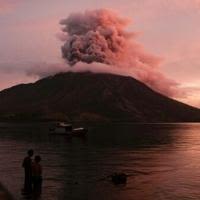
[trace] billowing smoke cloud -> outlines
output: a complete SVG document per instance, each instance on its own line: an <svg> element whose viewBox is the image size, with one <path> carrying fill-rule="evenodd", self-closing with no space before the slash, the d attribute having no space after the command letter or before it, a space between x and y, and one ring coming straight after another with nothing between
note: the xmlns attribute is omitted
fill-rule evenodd
<svg viewBox="0 0 200 200"><path fill-rule="evenodd" d="M169 96L181 95L177 90L178 84L174 81L167 78L159 71L159 67L161 59L145 52L145 50L135 41L136 33L128 32L126 28L130 21L129 19L122 18L114 12L106 9L101 9L99 10L87 11L83 13L73 13L68 18L61 20L60 24L63 25L63 35L59 35L60 39L65 42L62 48L62 53L63 57L70 66L73 66L79 62L91 64L91 68L95 69L91 71L95 71L96 65L95 63L101 63L107 65L107 70L105 66L102 70L112 73L118 71L123 74L128 74L142 81L157 91ZM97 71L101 71L98 66Z"/></svg>
<svg viewBox="0 0 200 200"><path fill-rule="evenodd" d="M131 37L131 35L124 31L124 29L128 22L127 20L122 18L116 17L114 13L107 10L96 10L94 11L87 11L84 13L78 14L74 14L70 15L67 19L61 21L60 23L65 26L62 30L68 34L67 40L62 48L63 57L67 60L70 65L73 65L80 61L88 63L97 62L108 64L112 65L117 63L121 59L124 54L124 51L127 47L128 41Z"/></svg>

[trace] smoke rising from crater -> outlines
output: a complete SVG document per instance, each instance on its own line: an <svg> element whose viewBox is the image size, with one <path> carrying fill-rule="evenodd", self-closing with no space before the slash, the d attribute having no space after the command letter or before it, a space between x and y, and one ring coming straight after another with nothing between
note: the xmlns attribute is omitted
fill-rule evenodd
<svg viewBox="0 0 200 200"><path fill-rule="evenodd" d="M104 67L105 72L111 72L116 71L128 73L132 76L140 80L155 90L168 96L176 96L181 93L177 89L178 84L174 81L167 78L159 71L159 67L161 59L146 52L141 45L140 45L135 41L136 33L127 31L126 29L131 20L121 17L113 11L105 9L101 9L97 10L87 11L83 13L73 13L67 18L60 21L62 27L63 34L59 35L64 44L61 49L63 57L70 66L74 66L78 63L84 63L91 64L92 71L95 71L95 63L101 63L107 65L107 69ZM98 72L99 68L98 66L96 71Z"/></svg>
<svg viewBox="0 0 200 200"><path fill-rule="evenodd" d="M62 50L63 58L65 58L70 65L73 65L80 61L88 63L97 62L111 65L115 64L122 59L122 57L125 53L124 51L128 46L132 33L125 32L125 28L128 24L129 20L121 18L117 16L113 12L106 10L96 10L94 11L87 11L84 13L79 13L71 14L67 19L61 20L60 24L64 25L63 32L67 33L65 44L62 46Z"/></svg>

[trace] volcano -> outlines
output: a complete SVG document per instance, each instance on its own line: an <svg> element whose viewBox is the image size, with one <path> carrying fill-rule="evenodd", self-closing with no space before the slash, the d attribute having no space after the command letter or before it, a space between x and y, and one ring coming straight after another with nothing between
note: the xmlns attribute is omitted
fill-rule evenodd
<svg viewBox="0 0 200 200"><path fill-rule="evenodd" d="M62 73L42 79L34 83L18 85L0 92L0 120L59 120L82 121L93 121L98 122L102 121L117 122L200 122L200 109L195 108L162 95L154 91L141 82L131 77L109 74L99 74L88 72L72 73L74 72L68 72L66 73Z"/></svg>

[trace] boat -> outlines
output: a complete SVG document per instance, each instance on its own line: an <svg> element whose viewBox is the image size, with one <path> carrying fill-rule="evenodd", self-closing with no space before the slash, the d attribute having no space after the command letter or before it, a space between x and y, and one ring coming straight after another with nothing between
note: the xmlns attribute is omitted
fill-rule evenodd
<svg viewBox="0 0 200 200"><path fill-rule="evenodd" d="M58 122L60 123L57 123L50 128L49 130L51 133L62 134L68 133L72 132L72 125L71 124L67 124L63 122Z"/></svg>
<svg viewBox="0 0 200 200"><path fill-rule="evenodd" d="M55 125L49 129L50 133L50 134L57 135L74 136L80 137L81 136L85 136L88 131L89 130L83 127L73 128L72 124L68 124L64 122L58 122L60 123L56 123L56 125Z"/></svg>
<svg viewBox="0 0 200 200"><path fill-rule="evenodd" d="M77 128L72 129L72 135L75 136L79 137L82 136L86 135L88 131L88 129L81 127Z"/></svg>

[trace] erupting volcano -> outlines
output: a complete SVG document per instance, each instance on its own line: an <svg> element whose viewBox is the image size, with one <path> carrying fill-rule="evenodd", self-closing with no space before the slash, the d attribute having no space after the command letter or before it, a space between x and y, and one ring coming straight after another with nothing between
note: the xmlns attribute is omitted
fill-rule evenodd
<svg viewBox="0 0 200 200"><path fill-rule="evenodd" d="M76 64L81 62L86 64L90 64L90 69L97 72L101 71L111 73L124 74L129 75L143 82L155 90L167 96L174 97L183 94L177 89L178 83L164 76L159 70L159 66L162 60L158 57L146 52L142 46L136 40L137 33L131 32L127 30L127 26L131 23L131 19L121 17L113 11L105 9L100 9L98 10L94 10L81 13L73 13L67 18L60 21L60 25L64 25L62 29L63 33L59 35L64 44L61 49L63 57L69 65L76 68ZM102 63L102 70L97 67L97 63ZM82 68L84 68L84 64L82 64Z"/></svg>

